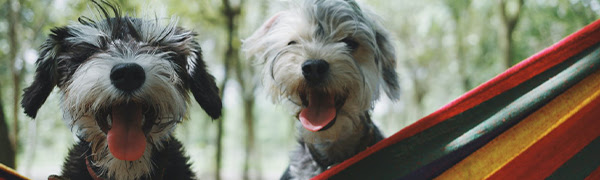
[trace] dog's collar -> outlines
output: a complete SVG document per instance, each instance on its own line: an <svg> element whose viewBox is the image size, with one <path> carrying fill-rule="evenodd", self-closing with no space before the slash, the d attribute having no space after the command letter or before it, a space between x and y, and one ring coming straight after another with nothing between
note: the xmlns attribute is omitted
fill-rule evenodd
<svg viewBox="0 0 600 180"><path fill-rule="evenodd" d="M90 163L86 155L85 160L85 161L88 172L92 178L92 179L97 180L104 180L104 179L98 176L97 175L93 169L90 165Z"/></svg>

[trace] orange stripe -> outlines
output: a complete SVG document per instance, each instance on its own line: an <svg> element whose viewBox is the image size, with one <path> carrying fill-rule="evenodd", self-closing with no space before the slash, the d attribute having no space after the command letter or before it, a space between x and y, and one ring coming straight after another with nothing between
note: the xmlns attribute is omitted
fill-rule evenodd
<svg viewBox="0 0 600 180"><path fill-rule="evenodd" d="M567 121L577 121L576 114L585 108L590 106L592 99L600 97L600 71L594 73L574 86L528 117L487 144L442 174L436 179L482 179L489 175L506 164L533 145L553 131L562 128L567 128Z"/></svg>
<svg viewBox="0 0 600 180"><path fill-rule="evenodd" d="M559 167L593 140L600 135L600 121L597 120L600 118L600 100L599 96L600 92L600 87L591 99L590 97L591 102L582 108L557 127L526 150L517 156L488 177L490 179L540 179L545 178L552 174Z"/></svg>
<svg viewBox="0 0 600 180"><path fill-rule="evenodd" d="M600 167L598 167L598 168L594 170L591 174L586 177L585 180L599 180L600 178Z"/></svg>

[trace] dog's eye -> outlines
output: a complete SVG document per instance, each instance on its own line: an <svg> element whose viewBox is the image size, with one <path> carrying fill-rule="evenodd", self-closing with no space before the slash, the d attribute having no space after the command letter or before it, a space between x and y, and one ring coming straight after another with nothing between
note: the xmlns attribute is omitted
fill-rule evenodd
<svg viewBox="0 0 600 180"><path fill-rule="evenodd" d="M349 50L353 51L357 49L359 45L358 42L355 41L349 38L344 38L344 39L340 41L344 43L345 43Z"/></svg>
<svg viewBox="0 0 600 180"><path fill-rule="evenodd" d="M295 41L291 41L286 45L293 45L298 43Z"/></svg>

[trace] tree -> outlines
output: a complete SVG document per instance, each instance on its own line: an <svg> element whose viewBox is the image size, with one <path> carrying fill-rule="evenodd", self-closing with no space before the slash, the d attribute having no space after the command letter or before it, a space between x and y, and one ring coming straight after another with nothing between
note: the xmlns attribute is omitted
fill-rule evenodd
<svg viewBox="0 0 600 180"><path fill-rule="evenodd" d="M445 1L447 6L450 10L451 16L455 23L454 35L456 39L456 50L458 66L458 74L460 75L462 88L466 91L470 90L472 88L472 84L467 72L468 66L467 68L468 63L466 47L464 43L465 35L470 25L469 19L467 18L468 14L468 10L471 2L470 0L456 0L454 1Z"/></svg>
<svg viewBox="0 0 600 180"><path fill-rule="evenodd" d="M42 35L42 30L45 25L48 18L48 7L52 2L52 0L45 1L11 0L7 0L6 4L8 5L7 10L8 34L7 38L9 42L9 47L8 58L9 62L8 69L9 69L12 83L12 110L11 114L13 119L12 128L12 132L10 135L13 151L18 152L20 145L19 134L21 121L19 120L20 114L21 116L20 102L22 90L22 84L23 78L27 72L25 67L25 63L23 59L23 55L24 50L30 49L33 44L41 39ZM38 14L32 18L25 17L26 12L37 12Z"/></svg>
<svg viewBox="0 0 600 180"><path fill-rule="evenodd" d="M505 26L505 30L503 35L505 42L503 49L504 55L504 66L506 70L511 67L513 63L511 60L514 54L512 46L513 38L513 33L517 24L519 21L519 17L521 13L522 5L524 4L524 0L518 0L518 2L508 0L500 0L500 10L502 21Z"/></svg>
<svg viewBox="0 0 600 180"><path fill-rule="evenodd" d="M17 56L20 50L20 43L17 31L19 31L20 25L20 20L19 16L20 12L20 2L12 0L7 0L8 8L8 25L9 53L9 67L11 74L13 85L12 114L13 122L12 132L10 136L12 145L8 147L13 148L12 151L16 151L19 143L19 108L20 90L21 78L24 71L22 67L17 67L17 63L23 64L22 60L17 58ZM12 167L15 168L17 163L13 161Z"/></svg>
<svg viewBox="0 0 600 180"><path fill-rule="evenodd" d="M0 147L4 147L0 149L0 163L4 164L9 167L14 168L16 167L16 154L14 144L9 137L9 135L8 126L6 122L3 104L1 100L0 101ZM1 91L0 93L0 97L2 97Z"/></svg>
<svg viewBox="0 0 600 180"><path fill-rule="evenodd" d="M254 105L254 95L255 83L245 81L248 76L252 77L254 72L245 70L250 68L243 68L239 58L240 46L238 31L239 26L237 22L242 12L242 8L244 4L244 0L240 0L237 5L232 4L229 0L222 0L222 7L221 11L222 15L225 20L226 37L227 39L226 44L224 68L225 76L221 86L221 91L223 92L232 69L235 70L237 81L241 86L242 91L244 116L244 123L246 127L246 141L245 150L246 154L243 171L243 179L249 179L248 175L249 163L248 158L253 151L254 143L254 116L252 112ZM217 180L220 180L220 174L222 157L223 127L223 118L218 122L217 139L217 150L215 175Z"/></svg>

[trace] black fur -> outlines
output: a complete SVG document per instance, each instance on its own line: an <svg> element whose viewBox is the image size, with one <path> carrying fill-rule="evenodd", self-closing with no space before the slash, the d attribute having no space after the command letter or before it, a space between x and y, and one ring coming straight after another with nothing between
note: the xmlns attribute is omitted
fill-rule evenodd
<svg viewBox="0 0 600 180"><path fill-rule="evenodd" d="M22 106L26 115L32 118L35 118L38 110L45 101L52 91L56 83L53 76L54 68L55 66L52 61L40 62L42 61L38 60L37 67L35 75L35 79L31 86L25 89L24 90L24 94L21 103Z"/></svg>
<svg viewBox="0 0 600 180"><path fill-rule="evenodd" d="M198 48L195 55L198 60L195 65L193 65L194 68L191 74L191 91L195 99L211 118L216 119L221 116L222 103L219 94L219 90L216 84L213 76L208 73L205 63L200 59L202 59L202 55L198 44L194 42L194 46Z"/></svg>
<svg viewBox="0 0 600 180"><path fill-rule="evenodd" d="M153 169L155 169L150 176L143 177L142 179L151 179L155 180L166 179L196 179L190 168L189 158L184 155L184 151L182 145L178 140L172 138L169 140L163 141L164 147L160 152L155 150L152 154ZM91 152L90 143L81 140L81 141L73 146L70 150L62 169L62 176L51 176L60 179L85 180L91 180L93 179L88 171L86 163L86 156L91 158L90 153ZM93 167L96 174L100 174L97 167ZM102 177L100 178L107 179L107 177Z"/></svg>

